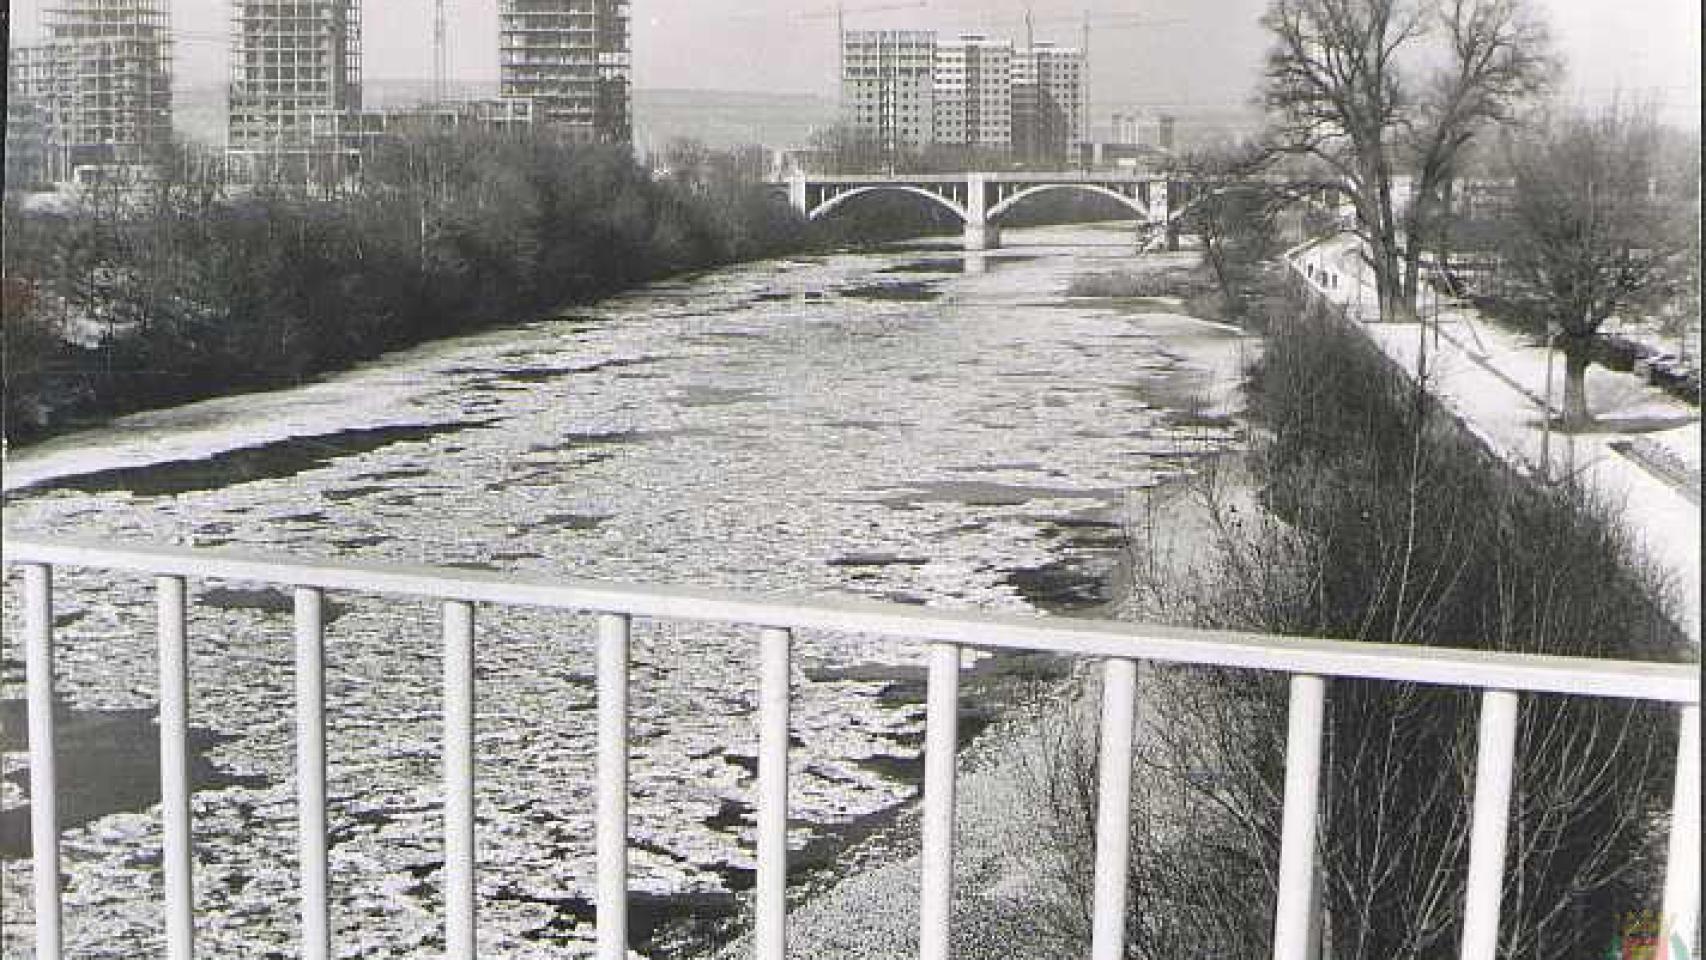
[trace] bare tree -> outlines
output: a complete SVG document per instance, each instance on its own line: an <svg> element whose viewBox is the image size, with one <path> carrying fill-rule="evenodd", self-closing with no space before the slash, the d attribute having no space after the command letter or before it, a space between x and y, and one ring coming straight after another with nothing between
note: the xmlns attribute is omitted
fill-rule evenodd
<svg viewBox="0 0 1706 960"><path fill-rule="evenodd" d="M1180 215L1180 228L1202 238L1204 259L1214 276L1229 317L1238 318L1244 313L1246 290L1253 285L1258 264L1277 252L1279 213L1296 198L1284 184L1267 182L1260 175L1270 166L1271 156L1261 144L1242 142L1212 144L1182 154L1174 165L1197 185L1200 194L1188 202Z"/></svg>
<svg viewBox="0 0 1706 960"><path fill-rule="evenodd" d="M1502 246L1514 273L1537 293L1550 328L1556 329L1565 359L1564 413L1567 426L1580 428L1590 422L1584 376L1593 356L1594 339L1602 324L1620 309L1630 306L1657 286L1670 259L1682 253L1686 243L1657 187L1660 128L1650 110L1614 105L1591 115L1575 111L1535 125L1533 132L1517 140L1508 155L1513 186L1512 208Z"/></svg>
<svg viewBox="0 0 1706 960"><path fill-rule="evenodd" d="M892 162L892 157L878 137L870 131L842 124L814 131L811 138L817 172L834 175L882 172Z"/></svg>
<svg viewBox="0 0 1706 960"><path fill-rule="evenodd" d="M1529 16L1523 0L1274 0L1263 21L1276 40L1267 60L1264 100L1273 119L1274 148L1322 160L1355 208L1358 233L1366 243L1383 319L1397 319L1413 315L1421 255L1443 223L1448 189L1462 151L1487 125L1507 120L1514 105L1543 87L1551 72L1544 29ZM1400 195L1404 176L1409 176L1408 203ZM1439 63L1432 71L1416 64Z"/></svg>

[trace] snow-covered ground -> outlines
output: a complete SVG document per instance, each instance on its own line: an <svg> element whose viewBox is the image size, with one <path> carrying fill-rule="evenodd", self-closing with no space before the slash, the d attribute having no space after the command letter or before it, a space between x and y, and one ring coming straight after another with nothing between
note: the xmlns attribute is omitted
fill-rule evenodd
<svg viewBox="0 0 1706 960"><path fill-rule="evenodd" d="M1700 409L1651 386L1635 375L1592 366L1587 375L1588 404L1599 425L1593 432L1571 435L1554 429L1547 439L1544 415L1548 356L1543 344L1483 319L1474 309L1444 302L1435 311L1431 294L1422 295L1423 323L1380 323L1370 273L1363 267L1355 238L1341 236L1291 251L1293 268L1323 296L1347 306L1371 338L1402 367L1413 372L1425 350L1427 374L1445 405L1495 450L1536 472L1548 447L1549 475L1575 474L1612 502L1623 506L1627 520L1647 552L1670 576L1677 595L1679 621L1698 643L1701 626ZM1561 410L1563 363L1561 355L1553 359L1553 411Z"/></svg>

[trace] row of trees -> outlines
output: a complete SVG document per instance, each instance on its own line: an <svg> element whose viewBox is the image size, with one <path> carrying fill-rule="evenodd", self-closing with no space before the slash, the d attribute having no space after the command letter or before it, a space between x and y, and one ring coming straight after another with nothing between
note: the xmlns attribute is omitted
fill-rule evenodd
<svg viewBox="0 0 1706 960"><path fill-rule="evenodd" d="M1354 211L1348 226L1361 241L1383 319L1414 320L1419 292L1463 255L1497 262L1519 295L1515 307L1556 340L1565 357L1565 417L1570 426L1589 423L1584 380L1602 324L1620 312L1650 310L1658 299L1693 307L1698 317L1698 142L1679 144L1658 122L1652 108L1620 102L1596 110L1548 106L1541 100L1558 71L1542 26L1521 0L1276 0L1263 20L1274 39L1262 92L1273 124L1255 141L1200 150L1180 160L1192 177L1226 184L1189 211L1188 227L1204 237L1209 263L1230 292L1250 264L1271 253L1274 220L1295 198L1331 191ZM1464 182L1477 186L1473 205L1456 191ZM1437 272L1424 277L1430 258Z"/></svg>
<svg viewBox="0 0 1706 960"><path fill-rule="evenodd" d="M1464 211L1453 221L1458 239L1451 251L1492 259L1515 279L1515 296L1500 306L1529 321L1535 332L1555 339L1565 359L1564 414L1566 426L1578 428L1591 423L1584 373L1598 353L1595 342L1604 323L1618 314L1676 310L1686 322L1699 323L1698 147L1675 143L1647 107L1615 104L1596 111L1562 111L1546 114L1504 138L1491 165L1506 191L1487 204ZM1675 181L1670 175L1693 168L1694 176Z"/></svg>
<svg viewBox="0 0 1706 960"><path fill-rule="evenodd" d="M6 209L5 436L13 441L30 437L79 412L107 413L223 392L284 384L422 339L534 315L675 272L771 254L803 243L806 226L759 182L716 164L691 177L656 180L620 148L458 130L426 133L380 147L365 159L361 189L329 201L277 184L238 194L214 175L94 185L70 209L31 212L10 198Z"/></svg>

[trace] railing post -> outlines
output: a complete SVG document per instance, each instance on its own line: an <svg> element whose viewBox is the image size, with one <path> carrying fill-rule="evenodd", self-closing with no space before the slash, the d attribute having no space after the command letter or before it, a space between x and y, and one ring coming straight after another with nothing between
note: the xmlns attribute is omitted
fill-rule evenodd
<svg viewBox="0 0 1706 960"><path fill-rule="evenodd" d="M57 804L52 593L52 567L33 563L24 567L27 720L30 775L30 810L33 862L35 955L46 960L57 960L62 954L62 916L59 865L59 837Z"/></svg>
<svg viewBox="0 0 1706 960"><path fill-rule="evenodd" d="M473 624L473 604L463 601L444 602L444 684L445 850L444 899L446 911L446 956L455 960L471 960L476 954L474 759L474 712L475 694Z"/></svg>
<svg viewBox="0 0 1706 960"><path fill-rule="evenodd" d="M1659 954L1667 960L1699 960L1685 951L1697 947L1699 930L1700 878L1700 815L1701 793L1700 762L1700 717L1698 703L1681 706L1680 725L1661 931L1665 945Z"/></svg>
<svg viewBox="0 0 1706 960"><path fill-rule="evenodd" d="M790 631L770 628L761 632L759 708L760 717L757 830L758 875L756 893L755 956L760 960L783 960L786 953L786 884L789 726L791 681L790 670Z"/></svg>
<svg viewBox="0 0 1706 960"><path fill-rule="evenodd" d="M920 960L948 960L950 949L950 920L953 883L953 840L957 738L957 710L960 649L956 643L938 642L930 644L926 722L926 742L921 861Z"/></svg>
<svg viewBox="0 0 1706 960"><path fill-rule="evenodd" d="M186 623L186 583L182 576L157 577L157 615L160 673L160 769L166 926L166 956L172 960L188 960L193 954L194 918L190 792L188 761L188 669Z"/></svg>
<svg viewBox="0 0 1706 960"><path fill-rule="evenodd" d="M1311 954L1314 910L1318 901L1315 895L1315 867L1322 738L1325 702L1325 682L1322 677L1300 674L1291 676L1285 784L1273 954L1275 960L1309 960Z"/></svg>
<svg viewBox="0 0 1706 960"><path fill-rule="evenodd" d="M1489 689L1483 693L1479 727L1467 887L1460 957L1464 960L1492 960L1496 957L1512 782L1519 699L1515 692Z"/></svg>
<svg viewBox="0 0 1706 960"><path fill-rule="evenodd" d="M297 588L294 593L298 827L302 953L303 960L326 960L331 955L328 898L326 759L324 672L323 591L313 588Z"/></svg>
<svg viewBox="0 0 1706 960"><path fill-rule="evenodd" d="M1135 718L1137 663L1129 659L1117 658L1104 661L1102 697L1092 936L1092 960L1120 960L1124 957L1130 830L1130 811L1133 734Z"/></svg>
<svg viewBox="0 0 1706 960"><path fill-rule="evenodd" d="M596 660L598 725L597 828L596 848L598 881L596 905L597 949L599 960L625 960L627 953L627 895L628 865L627 828L628 778L628 709L630 617L617 614L599 615Z"/></svg>

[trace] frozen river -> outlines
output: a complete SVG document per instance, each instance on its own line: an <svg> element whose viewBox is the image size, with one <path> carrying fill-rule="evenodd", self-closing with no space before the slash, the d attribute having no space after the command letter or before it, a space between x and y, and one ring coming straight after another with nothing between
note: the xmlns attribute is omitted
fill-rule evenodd
<svg viewBox="0 0 1706 960"><path fill-rule="evenodd" d="M1122 548L1121 505L1240 437L1222 412L1243 351L1235 332L1168 312L1164 304L1067 298L1073 276L1131 266L1128 232L1080 228L1008 232L1009 249L988 255L922 248L762 262L659 285L560 317L427 345L310 386L147 413L26 450L8 462L6 524L13 530L773 592L837 592L949 607L1063 611L1101 601ZM593 693L590 621L525 609L479 614L478 804L482 943L491 956L564 956L590 943ZM334 925L341 955L415 957L439 938L439 629L436 605L337 595L327 652ZM200 944L212 956L295 955L292 657L288 595L251 584L192 583L191 702L200 789L194 799ZM65 762L68 945L78 957L132 957L159 950L161 895L152 718L156 685L151 584L67 571L55 575ZM660 920L726 914L751 878L756 638L748 630L637 622L632 719L636 930L663 955ZM912 654L866 637L806 634L796 643L792 842L821 844L914 796L923 716ZM5 955L22 955L27 909L20 710L5 701ZM8 581L4 696L22 695L16 592Z"/></svg>

